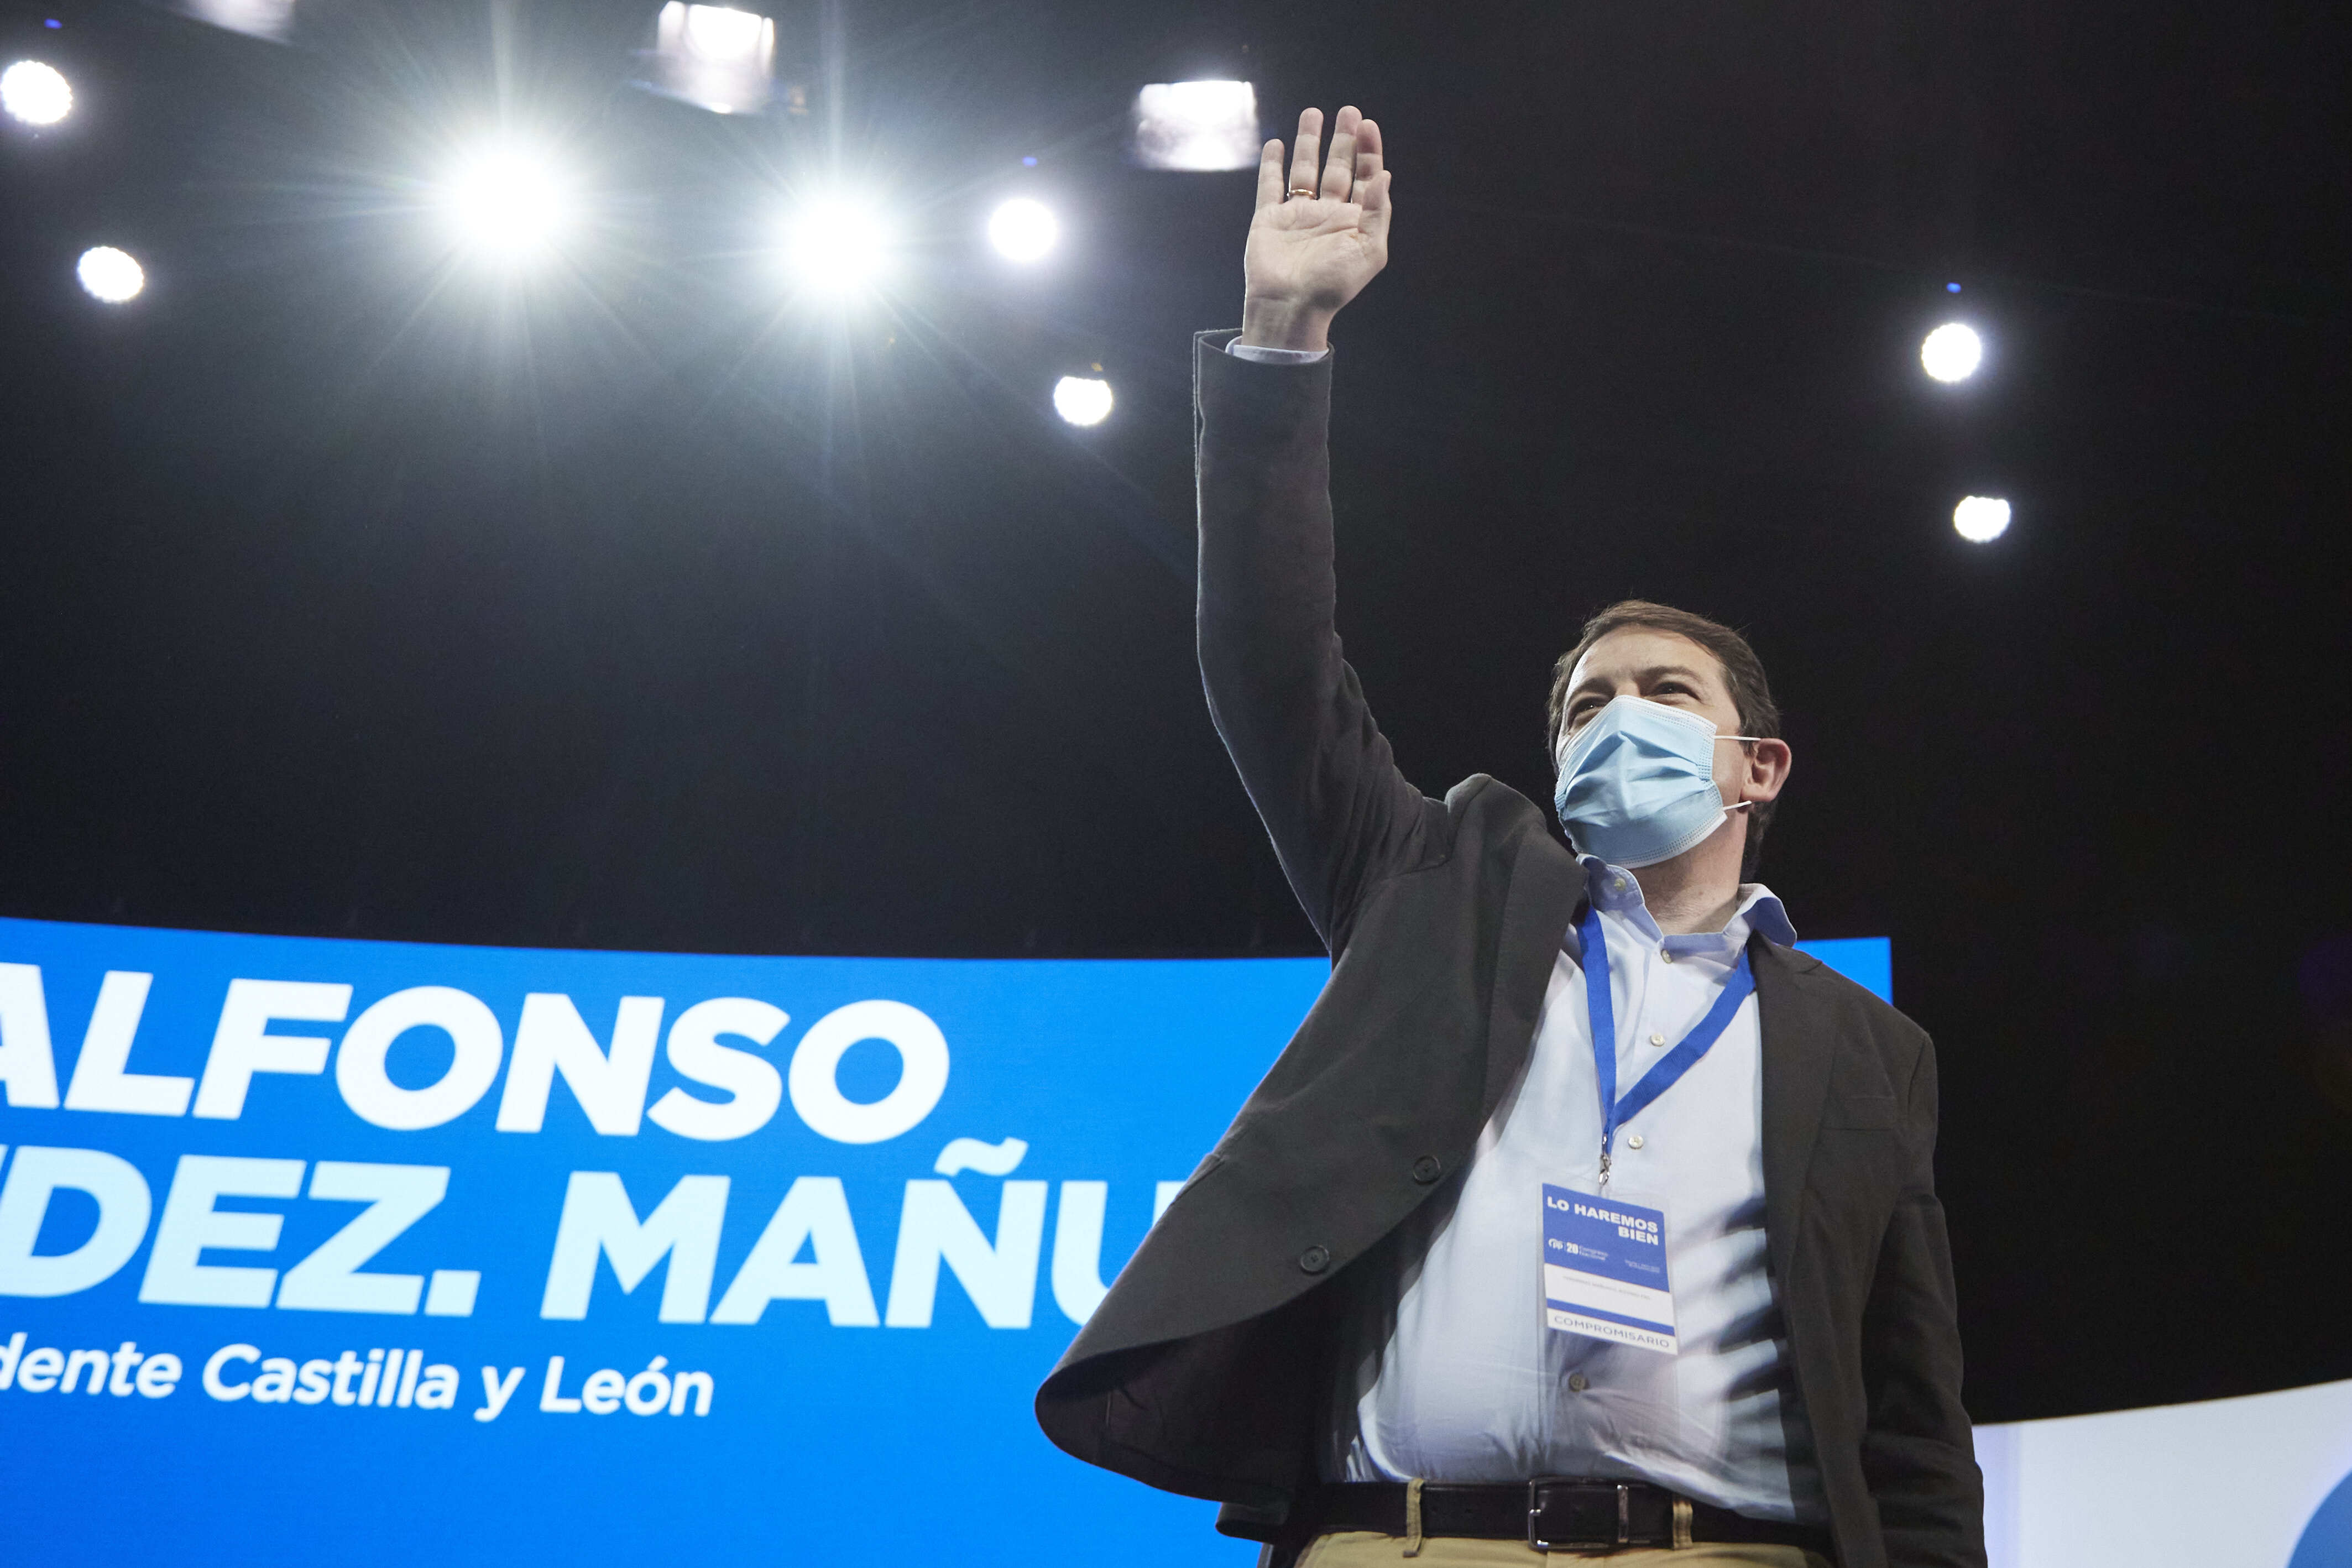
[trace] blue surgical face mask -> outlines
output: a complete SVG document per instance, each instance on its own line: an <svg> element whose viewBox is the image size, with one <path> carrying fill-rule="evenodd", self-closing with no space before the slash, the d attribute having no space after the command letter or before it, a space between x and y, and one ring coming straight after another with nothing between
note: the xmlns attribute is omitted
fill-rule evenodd
<svg viewBox="0 0 2352 1568"><path fill-rule="evenodd" d="M1664 862L1693 847L1718 829L1727 811L1714 776L1714 749L1718 742L1749 738L1717 735L1714 722L1685 710L1639 698L1622 696L1612 699L1567 742L1561 752L1555 805L1559 817L1578 849L1621 868L1636 868Z"/></svg>

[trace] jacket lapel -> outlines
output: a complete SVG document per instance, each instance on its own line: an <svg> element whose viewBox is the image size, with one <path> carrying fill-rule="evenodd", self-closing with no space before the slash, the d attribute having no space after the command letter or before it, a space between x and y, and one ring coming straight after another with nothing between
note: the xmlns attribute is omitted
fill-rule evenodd
<svg viewBox="0 0 2352 1568"><path fill-rule="evenodd" d="M1761 1049L1761 1133L1769 1254L1776 1278L1784 1284L1793 1278L1808 1178L1831 1077L1834 1034L1798 980L1798 960L1758 935L1749 942L1751 963L1757 984Z"/></svg>
<svg viewBox="0 0 2352 1568"><path fill-rule="evenodd" d="M1515 858L1502 920L1486 1039L1486 1062L1479 1125L1484 1126L1527 1058L1557 956L1585 894L1584 873L1575 858L1544 834L1535 832Z"/></svg>

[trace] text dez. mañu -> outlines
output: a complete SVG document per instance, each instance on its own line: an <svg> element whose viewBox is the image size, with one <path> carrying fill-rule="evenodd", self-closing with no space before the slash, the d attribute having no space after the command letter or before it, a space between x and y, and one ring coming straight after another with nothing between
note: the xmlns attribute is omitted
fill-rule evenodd
<svg viewBox="0 0 2352 1568"><path fill-rule="evenodd" d="M1693 615L1637 603L1602 611L1560 665L1550 704L1559 816L1580 854L1559 848L1535 804L1482 775L1429 800L1399 774L1336 639L1327 443L1330 319L1382 268L1392 205L1377 126L1348 109L1318 172L1319 110L1304 114L1286 178L1281 142L1266 145L1247 248L1244 328L1197 340L1201 657L1213 716L1304 905L1336 956L1333 978L1293 1042L1127 1268L1036 1399L1044 1429L1069 1453L1158 1487L1223 1501L1221 1530L1265 1542L1268 1563L1534 1563L1560 1552L1698 1564L1981 1565L1981 1481L1970 1450L1944 1219L1931 1183L1937 1081L1930 1041L1903 1016L1801 953L1780 900L1745 879L1791 760L1759 664L1736 633Z"/></svg>

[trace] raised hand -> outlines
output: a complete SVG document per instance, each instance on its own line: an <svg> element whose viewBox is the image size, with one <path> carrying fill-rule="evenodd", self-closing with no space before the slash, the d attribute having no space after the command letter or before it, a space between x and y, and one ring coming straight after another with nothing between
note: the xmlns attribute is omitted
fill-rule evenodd
<svg viewBox="0 0 2352 1568"><path fill-rule="evenodd" d="M1242 342L1254 345L1318 350L1327 347L1329 321L1386 265L1391 174L1382 165L1380 129L1350 106L1337 115L1328 158L1317 169L1323 113L1314 108L1303 111L1286 174L1283 142L1271 139L1262 150L1255 210L1244 253L1245 298Z"/></svg>

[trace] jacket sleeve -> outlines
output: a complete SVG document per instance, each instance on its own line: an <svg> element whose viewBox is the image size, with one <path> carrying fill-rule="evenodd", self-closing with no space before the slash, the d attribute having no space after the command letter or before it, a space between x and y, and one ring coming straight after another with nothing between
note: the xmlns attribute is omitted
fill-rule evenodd
<svg viewBox="0 0 2352 1568"><path fill-rule="evenodd" d="M1867 1485L1878 1510L1890 1568L1985 1568L1982 1480L1974 1455L1971 1425L1961 1403L1962 1360L1957 1321L1956 1292L1943 1211L1934 1190L1932 1168L1937 1114L1937 1072L1933 1045L1923 1045L1911 1081L1904 1121L1907 1177L1885 1233L1864 1319L1862 1352L1867 1412L1860 1455Z"/></svg>
<svg viewBox="0 0 2352 1568"><path fill-rule="evenodd" d="M1336 637L1332 513L1328 492L1328 428L1333 355L1307 364L1257 364L1223 352L1230 331L1195 338L1196 476L1199 508L1198 647L1211 714L1307 915L1336 954L1366 891L1384 877L1441 857L1448 838L1445 809L1413 788L1398 771Z"/></svg>

